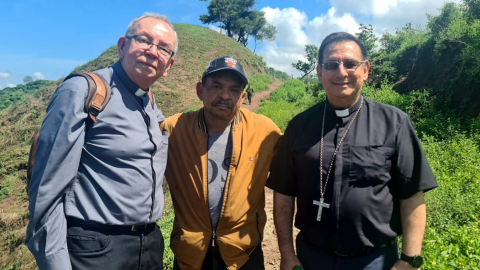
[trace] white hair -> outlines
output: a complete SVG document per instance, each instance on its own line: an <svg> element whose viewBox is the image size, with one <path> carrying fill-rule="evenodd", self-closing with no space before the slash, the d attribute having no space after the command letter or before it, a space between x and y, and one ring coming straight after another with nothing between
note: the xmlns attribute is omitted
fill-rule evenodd
<svg viewBox="0 0 480 270"><path fill-rule="evenodd" d="M147 18L154 18L162 21L168 24L172 29L175 34L175 46L173 50L173 51L175 55L178 49L178 44L179 42L177 34L172 24L168 18L167 16L150 12L145 12L144 14L133 19L129 24L126 31L125 36L129 36L134 35L134 28L137 23L141 20Z"/></svg>

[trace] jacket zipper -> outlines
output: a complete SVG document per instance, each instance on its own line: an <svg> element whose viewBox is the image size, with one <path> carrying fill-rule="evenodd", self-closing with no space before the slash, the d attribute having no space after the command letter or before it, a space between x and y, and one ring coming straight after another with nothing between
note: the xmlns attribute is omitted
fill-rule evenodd
<svg viewBox="0 0 480 270"><path fill-rule="evenodd" d="M216 245L215 246L216 236L216 230L213 230L213 234L212 239L211 247L215 247Z"/></svg>
<svg viewBox="0 0 480 270"><path fill-rule="evenodd" d="M208 214L210 218L210 222L212 227L212 236L211 247L215 247L216 245L216 231L213 227L212 220L210 214L208 210ZM208 188L208 171L207 174L207 180L206 189L207 205L209 205ZM231 136L232 142L232 154L233 152L233 145L234 145L232 133L232 126L230 126L230 132L229 136ZM227 181L225 182L224 197L227 190L226 186L227 182L229 182L228 178L231 177L230 174L227 174ZM217 227L220 222L222 215L222 210L220 213L218 222ZM208 132L207 134L207 160L208 158ZM208 248L207 251L202 262L202 266L208 252ZM231 163L229 166L229 172L230 170ZM223 207L223 202L222 204L222 209ZM228 269L228 268L229 267L225 268ZM221 253L220 256L221 258Z"/></svg>

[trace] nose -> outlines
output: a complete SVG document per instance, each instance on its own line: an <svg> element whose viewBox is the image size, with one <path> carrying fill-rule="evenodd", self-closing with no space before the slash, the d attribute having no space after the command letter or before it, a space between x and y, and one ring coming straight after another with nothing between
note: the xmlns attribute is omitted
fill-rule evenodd
<svg viewBox="0 0 480 270"><path fill-rule="evenodd" d="M229 89L224 87L223 87L218 94L219 97L224 100L227 100L231 98Z"/></svg>
<svg viewBox="0 0 480 270"><path fill-rule="evenodd" d="M344 68L344 64L342 61L339 65L338 69L338 73L343 77L347 77L348 75L348 73L345 67Z"/></svg>
<svg viewBox="0 0 480 270"><path fill-rule="evenodd" d="M157 51L158 49L156 45L152 44L145 52L149 54L152 58L156 58L158 57L158 53Z"/></svg>

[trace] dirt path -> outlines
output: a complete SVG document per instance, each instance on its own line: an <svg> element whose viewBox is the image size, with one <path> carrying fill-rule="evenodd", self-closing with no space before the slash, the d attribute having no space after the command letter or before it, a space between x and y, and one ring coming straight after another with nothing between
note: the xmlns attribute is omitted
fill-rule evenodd
<svg viewBox="0 0 480 270"><path fill-rule="evenodd" d="M280 255L278 247L277 238L273 218L273 192L270 188L265 188L265 209L267 216L267 221L266 226L264 230L264 238L262 244L262 248L264 253L265 269L268 270L276 270L280 269ZM252 103L250 106L247 99L242 106L252 111L259 109L262 101L269 99L270 93L282 84L281 82L276 82L271 84L268 90L261 92L255 94L252 98ZM294 238L297 233L296 228L294 231Z"/></svg>
<svg viewBox="0 0 480 270"><path fill-rule="evenodd" d="M272 92L273 91L283 83L281 82L274 82L274 83L270 85L268 90L257 93L256 92L252 98L252 104L250 105L248 104L248 100L246 97L242 107L249 109L250 111L254 111L260 108L260 105L263 100L265 100L269 99L271 91Z"/></svg>

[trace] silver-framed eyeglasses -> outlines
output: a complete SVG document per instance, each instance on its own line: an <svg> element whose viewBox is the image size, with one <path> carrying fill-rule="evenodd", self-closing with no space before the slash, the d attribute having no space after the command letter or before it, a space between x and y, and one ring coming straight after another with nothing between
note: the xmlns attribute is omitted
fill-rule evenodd
<svg viewBox="0 0 480 270"><path fill-rule="evenodd" d="M134 39L138 47L145 50L149 49L154 45L156 46L157 50L157 55L165 59L168 59L174 56L174 51L171 50L160 45L154 43L150 41L145 37L140 36L136 35L131 35L133 36L125 36L126 39Z"/></svg>
<svg viewBox="0 0 480 270"><path fill-rule="evenodd" d="M339 69L340 65L342 64L344 68L347 72L355 72L357 68L365 63L365 61L350 60L346 60L341 62L335 61L328 61L322 64L322 67L326 69L331 71Z"/></svg>

